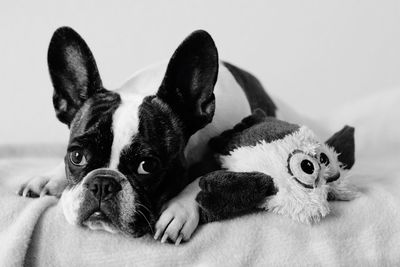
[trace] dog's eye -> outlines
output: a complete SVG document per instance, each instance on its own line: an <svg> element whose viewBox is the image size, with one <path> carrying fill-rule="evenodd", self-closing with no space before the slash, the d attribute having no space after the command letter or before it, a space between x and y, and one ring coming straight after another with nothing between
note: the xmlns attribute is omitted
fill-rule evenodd
<svg viewBox="0 0 400 267"><path fill-rule="evenodd" d="M151 174L157 171L159 167L158 161L153 159L148 159L141 161L139 164L137 171L138 174L142 174L146 175L147 174Z"/></svg>
<svg viewBox="0 0 400 267"><path fill-rule="evenodd" d="M320 156L320 163L326 165L328 165L330 162L328 157L325 153L321 153Z"/></svg>
<svg viewBox="0 0 400 267"><path fill-rule="evenodd" d="M83 166L87 164L87 161L85 156L83 152L79 150L75 150L75 151L70 152L69 157L71 163L76 166Z"/></svg>

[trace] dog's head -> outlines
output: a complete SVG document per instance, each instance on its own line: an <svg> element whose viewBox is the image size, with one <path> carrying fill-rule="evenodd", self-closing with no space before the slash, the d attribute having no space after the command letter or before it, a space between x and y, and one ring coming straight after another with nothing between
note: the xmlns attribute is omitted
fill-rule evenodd
<svg viewBox="0 0 400 267"><path fill-rule="evenodd" d="M214 114L215 104L213 89L218 75L218 54L214 43L209 34L203 31L196 31L186 38L177 49L170 60L163 80L159 87L154 89L155 94L144 98L134 94L124 95L104 89L93 55L84 41L73 29L62 27L54 33L48 51L48 65L54 88L53 102L58 119L70 128L70 136L67 153L65 157L66 174L69 184L63 194L61 200L65 216L70 223L87 226L92 229L99 229L139 236L151 230L155 216L159 211L163 203L179 192L187 183L184 150L190 136L210 122Z"/></svg>

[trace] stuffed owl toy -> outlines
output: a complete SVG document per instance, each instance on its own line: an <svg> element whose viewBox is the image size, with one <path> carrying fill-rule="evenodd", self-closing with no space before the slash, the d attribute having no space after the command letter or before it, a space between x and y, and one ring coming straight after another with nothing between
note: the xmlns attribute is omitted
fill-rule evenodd
<svg viewBox="0 0 400 267"><path fill-rule="evenodd" d="M203 219L209 222L233 217L259 210L264 210L289 217L296 221L307 223L317 222L330 212L329 200L352 200L356 195L356 191L346 180L347 173L354 163L354 128L347 126L335 134L325 142L321 142L309 128L290 123L266 116L263 111L257 110L232 129L225 132L210 141L210 146L215 154L222 169L203 176L199 183L201 190L196 199L200 206Z"/></svg>

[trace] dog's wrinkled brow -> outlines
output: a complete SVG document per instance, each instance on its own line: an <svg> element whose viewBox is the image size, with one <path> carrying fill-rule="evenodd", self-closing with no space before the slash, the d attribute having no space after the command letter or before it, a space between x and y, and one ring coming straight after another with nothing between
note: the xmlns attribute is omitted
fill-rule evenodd
<svg viewBox="0 0 400 267"><path fill-rule="evenodd" d="M90 132L78 136L74 136L71 140L69 146L68 144L68 149L71 148L79 146L84 146L88 144L96 142L95 141L95 132Z"/></svg>

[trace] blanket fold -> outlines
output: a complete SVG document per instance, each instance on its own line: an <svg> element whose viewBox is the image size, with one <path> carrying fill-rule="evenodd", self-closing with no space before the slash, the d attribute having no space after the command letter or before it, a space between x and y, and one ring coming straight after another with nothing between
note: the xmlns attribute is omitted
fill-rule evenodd
<svg viewBox="0 0 400 267"><path fill-rule="evenodd" d="M2 190L0 193L0 206L2 209L0 220L0 238L1 242L0 253L0 260L1 266L22 266L24 263L27 250L30 243L33 232L38 221L47 208L57 203L57 198L48 196L38 199L22 199L18 196Z"/></svg>

